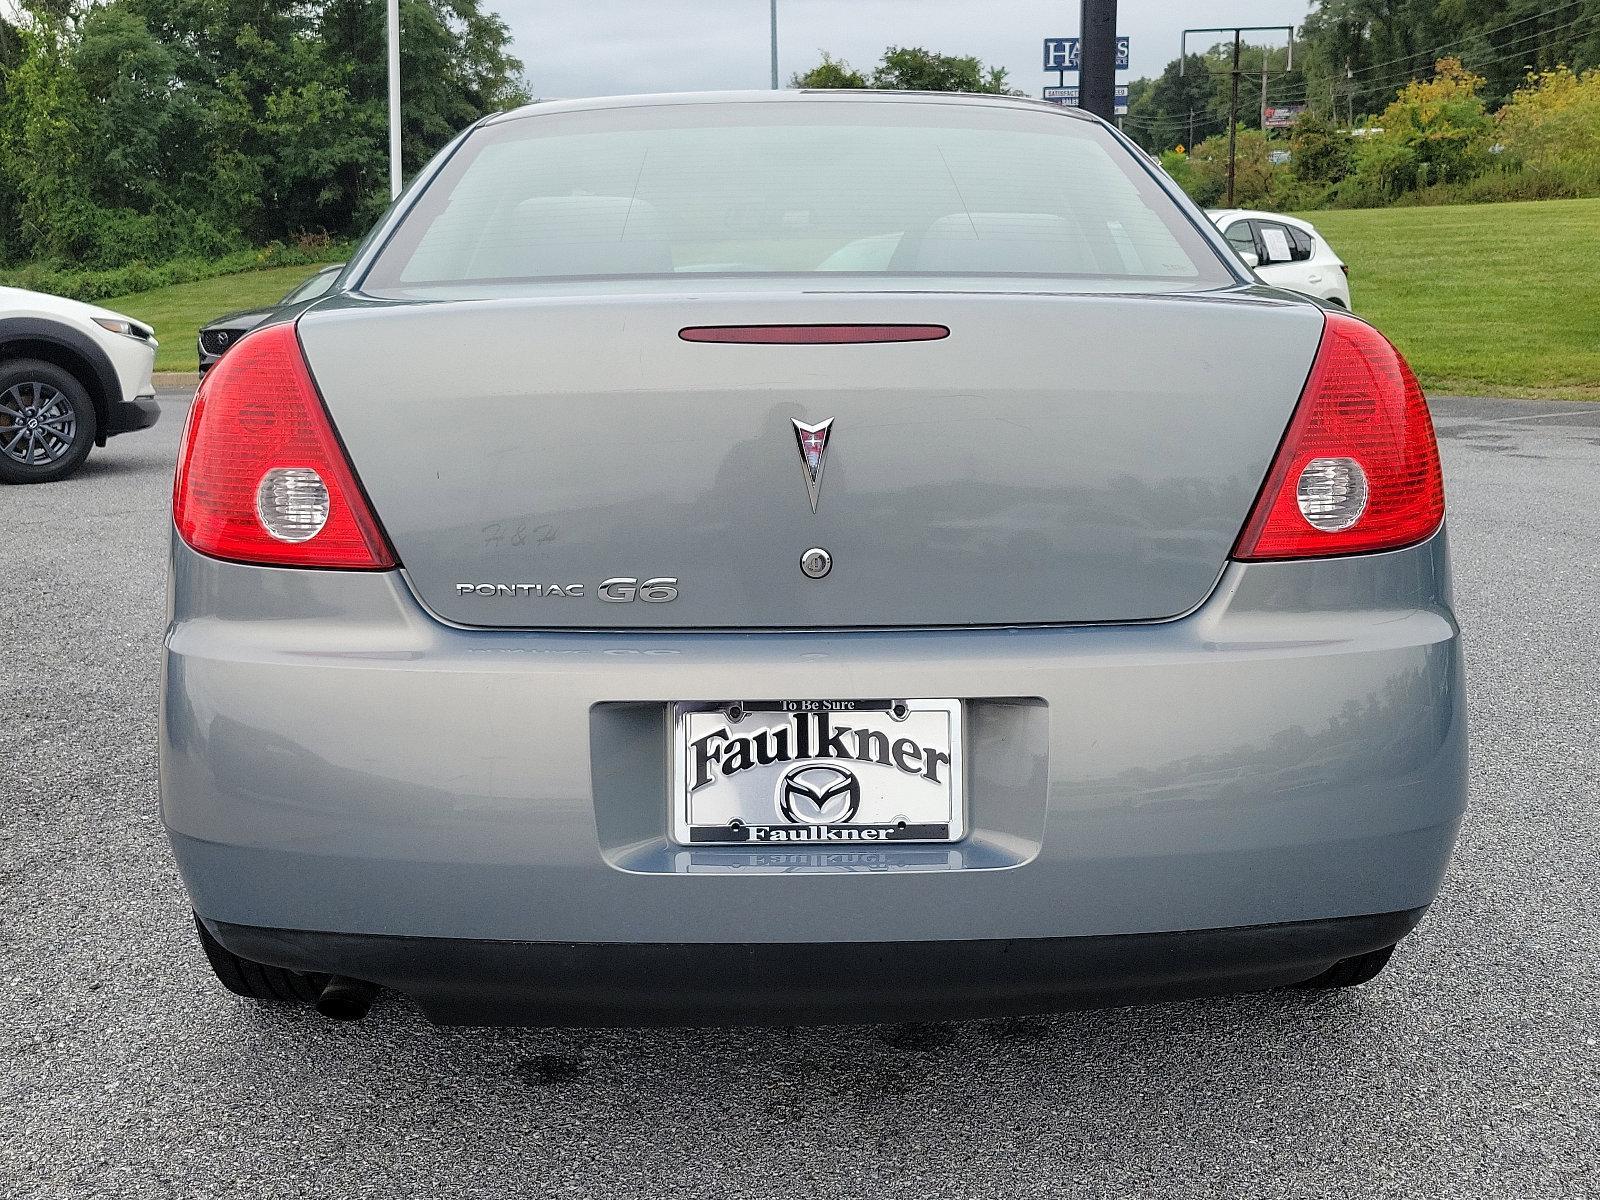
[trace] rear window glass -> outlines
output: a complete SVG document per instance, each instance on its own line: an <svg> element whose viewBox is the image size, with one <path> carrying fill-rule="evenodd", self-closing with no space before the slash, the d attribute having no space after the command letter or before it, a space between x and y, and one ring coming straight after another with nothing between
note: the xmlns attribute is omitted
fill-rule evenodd
<svg viewBox="0 0 1600 1200"><path fill-rule="evenodd" d="M342 268L334 268L319 272L287 294L279 304L283 305L297 303L320 297L329 291Z"/></svg>
<svg viewBox="0 0 1600 1200"><path fill-rule="evenodd" d="M565 278L648 277L694 274L1024 275L1169 282L1176 288L1233 283L1212 249L1127 150L1097 125L1053 113L949 103L814 101L665 105L529 115L485 127L469 137L419 199L376 260L365 282L369 290Z"/></svg>

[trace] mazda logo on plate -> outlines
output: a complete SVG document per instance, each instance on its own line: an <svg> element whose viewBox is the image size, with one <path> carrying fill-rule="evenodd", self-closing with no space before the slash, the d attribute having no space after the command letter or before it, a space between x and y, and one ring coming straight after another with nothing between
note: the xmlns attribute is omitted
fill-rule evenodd
<svg viewBox="0 0 1600 1200"><path fill-rule="evenodd" d="M853 773L843 768L824 764L812 764L790 769L779 782L777 801L780 812L785 819L796 824L815 825L833 825L850 821L859 809L861 795L859 781Z"/></svg>

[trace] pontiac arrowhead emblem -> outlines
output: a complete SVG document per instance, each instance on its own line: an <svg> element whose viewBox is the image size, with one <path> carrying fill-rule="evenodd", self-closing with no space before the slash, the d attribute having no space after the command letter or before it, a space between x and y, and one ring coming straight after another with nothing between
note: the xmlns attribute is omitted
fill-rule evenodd
<svg viewBox="0 0 1600 1200"><path fill-rule="evenodd" d="M794 429L811 506L813 513L817 510L825 459L833 417L813 426L792 418Z"/></svg>

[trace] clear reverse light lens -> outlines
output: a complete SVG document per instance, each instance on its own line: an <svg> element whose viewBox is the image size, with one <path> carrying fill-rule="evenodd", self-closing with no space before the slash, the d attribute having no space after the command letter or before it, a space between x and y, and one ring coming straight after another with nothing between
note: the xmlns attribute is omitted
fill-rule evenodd
<svg viewBox="0 0 1600 1200"><path fill-rule="evenodd" d="M1333 533L1352 528L1367 508L1368 486L1366 474L1355 460L1345 457L1313 458L1300 473L1297 488L1297 501L1300 512L1311 526L1324 532Z"/></svg>
<svg viewBox="0 0 1600 1200"><path fill-rule="evenodd" d="M328 521L331 508L329 492L321 476L310 467L273 468L263 475L257 491L257 514L262 525L272 537L287 543L301 543L315 537Z"/></svg>

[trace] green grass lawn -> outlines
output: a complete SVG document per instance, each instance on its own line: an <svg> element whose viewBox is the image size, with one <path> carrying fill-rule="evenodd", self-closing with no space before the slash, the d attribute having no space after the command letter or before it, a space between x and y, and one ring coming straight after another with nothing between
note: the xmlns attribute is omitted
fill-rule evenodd
<svg viewBox="0 0 1600 1200"><path fill-rule="evenodd" d="M275 303L319 268L315 266L295 266L224 276L192 283L171 286L102 301L100 305L153 325L160 343L155 370L196 372L196 338L199 327L228 312Z"/></svg>
<svg viewBox="0 0 1600 1200"><path fill-rule="evenodd" d="M1557 200L1539 202L1302 213L1315 224L1349 265L1354 310L1381 328L1405 354L1428 392L1600 400L1600 200Z"/></svg>

